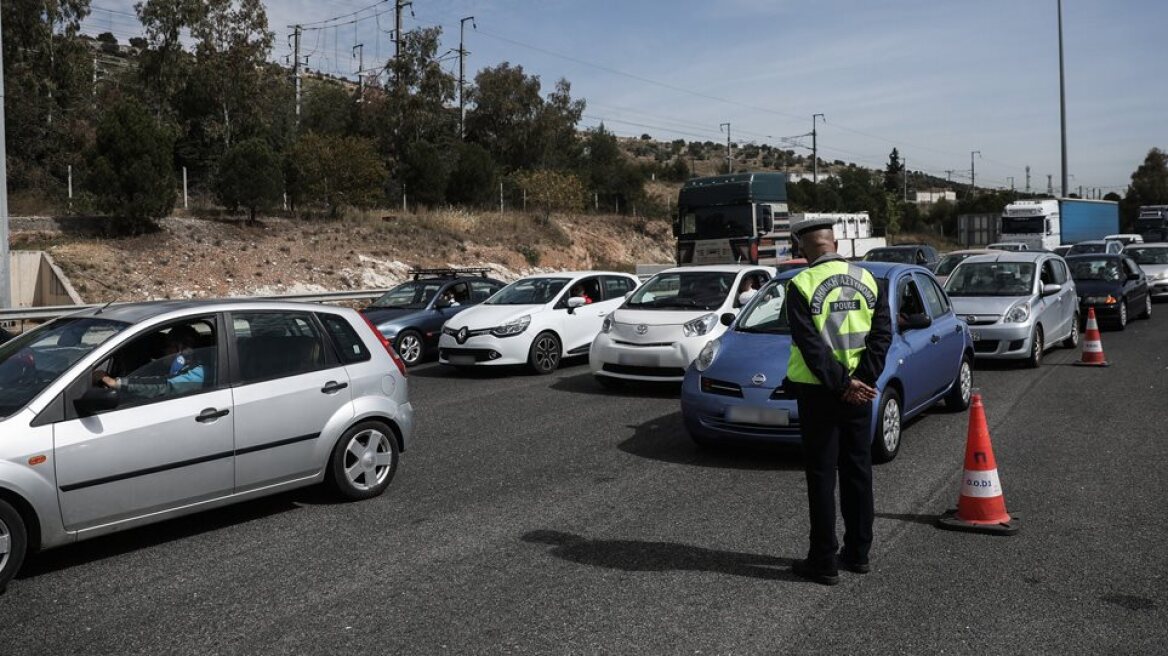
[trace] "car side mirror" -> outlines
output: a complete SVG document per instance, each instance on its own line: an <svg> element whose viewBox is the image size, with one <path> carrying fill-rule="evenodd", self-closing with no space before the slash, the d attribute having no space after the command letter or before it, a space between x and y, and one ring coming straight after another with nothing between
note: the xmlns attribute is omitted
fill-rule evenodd
<svg viewBox="0 0 1168 656"><path fill-rule="evenodd" d="M905 320L903 326L903 330L918 330L925 329L931 326L932 322L931 318L926 314L922 312L905 316Z"/></svg>
<svg viewBox="0 0 1168 656"><path fill-rule="evenodd" d="M1041 295L1044 297L1054 295L1062 291L1062 285L1056 284L1046 284L1042 286Z"/></svg>
<svg viewBox="0 0 1168 656"><path fill-rule="evenodd" d="M628 292L624 295L624 299L627 300L632 297L635 292L635 289L634 291L630 291Z"/></svg>
<svg viewBox="0 0 1168 656"><path fill-rule="evenodd" d="M731 312L727 312L720 315L720 323L725 326L730 326L736 318L736 314Z"/></svg>
<svg viewBox="0 0 1168 656"><path fill-rule="evenodd" d="M74 406L79 416L91 416L100 412L114 409L120 404L117 390L101 387L92 387L74 401Z"/></svg>
<svg viewBox="0 0 1168 656"><path fill-rule="evenodd" d="M585 299L581 297L569 297L566 301L565 305L569 314L574 314L575 310L585 305Z"/></svg>
<svg viewBox="0 0 1168 656"><path fill-rule="evenodd" d="M1137 273L1130 273L1127 277L1128 282L1129 281L1136 281L1140 279L1141 278L1141 274Z"/></svg>

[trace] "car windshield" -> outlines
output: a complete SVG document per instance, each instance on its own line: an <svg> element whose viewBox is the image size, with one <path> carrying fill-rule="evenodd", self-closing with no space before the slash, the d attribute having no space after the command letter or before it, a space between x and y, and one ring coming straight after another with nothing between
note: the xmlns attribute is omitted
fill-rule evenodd
<svg viewBox="0 0 1168 656"><path fill-rule="evenodd" d="M1084 243L1073 245L1069 251L1069 254L1083 254L1106 253L1106 245L1102 243Z"/></svg>
<svg viewBox="0 0 1168 656"><path fill-rule="evenodd" d="M939 276L948 276L956 267L956 266L975 253L953 253L943 257L940 261L935 272Z"/></svg>
<svg viewBox="0 0 1168 656"><path fill-rule="evenodd" d="M945 290L951 297L984 297L991 296L1004 297L1027 296L1032 293L1035 270L1035 264L1031 262L963 262L946 281Z"/></svg>
<svg viewBox="0 0 1168 656"><path fill-rule="evenodd" d="M421 309L426 307L442 287L444 283L440 281L412 281L400 285L392 289L377 299L370 307L383 308Z"/></svg>
<svg viewBox="0 0 1168 656"><path fill-rule="evenodd" d="M72 365L130 324L124 322L86 317L58 319L35 330L12 339L0 346L0 418L8 417L22 408Z"/></svg>
<svg viewBox="0 0 1168 656"><path fill-rule="evenodd" d="M784 306L786 281L772 281L760 290L743 311L736 324L736 331L748 333L789 334L790 330Z"/></svg>
<svg viewBox="0 0 1168 656"><path fill-rule="evenodd" d="M1121 280L1121 269L1119 260L1115 258L1073 258L1068 262L1072 277L1077 282L1086 280L1112 282L1117 282Z"/></svg>
<svg viewBox="0 0 1168 656"><path fill-rule="evenodd" d="M489 305L541 305L552 301L570 280L569 278L532 278L517 281L505 287L483 303Z"/></svg>
<svg viewBox="0 0 1168 656"><path fill-rule="evenodd" d="M905 263L910 264L915 263L915 250L911 249L875 249L868 252L864 257L864 261L896 263Z"/></svg>
<svg viewBox="0 0 1168 656"><path fill-rule="evenodd" d="M1124 254L1129 255L1138 265L1168 265L1168 248L1162 247L1148 248L1150 247L1129 247L1124 250Z"/></svg>
<svg viewBox="0 0 1168 656"><path fill-rule="evenodd" d="M683 272L664 272L656 275L638 289L626 303L624 307L640 309L681 309L712 310L721 306L732 290L736 274L732 272L702 271L687 271Z"/></svg>

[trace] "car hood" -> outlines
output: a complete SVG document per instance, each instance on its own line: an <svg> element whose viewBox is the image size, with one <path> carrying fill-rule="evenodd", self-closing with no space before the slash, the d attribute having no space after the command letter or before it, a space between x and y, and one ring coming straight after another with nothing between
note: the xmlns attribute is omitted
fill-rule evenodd
<svg viewBox="0 0 1168 656"><path fill-rule="evenodd" d="M1168 265L1157 264L1155 265L1139 265L1146 275L1150 278L1162 273L1168 270Z"/></svg>
<svg viewBox="0 0 1168 656"><path fill-rule="evenodd" d="M638 324L645 324L649 326L665 326L669 325L678 326L711 313L717 313L719 310L685 310L681 311L667 310L649 310L631 309L622 307L612 313L613 320L620 323L637 325Z"/></svg>
<svg viewBox="0 0 1168 656"><path fill-rule="evenodd" d="M1115 281L1083 280L1076 280L1075 284L1079 297L1110 295L1122 296L1123 291L1123 286L1121 282Z"/></svg>
<svg viewBox="0 0 1168 656"><path fill-rule="evenodd" d="M786 375L788 360L791 348L791 336L785 335L745 333L729 330L721 338L721 347L717 356L704 375L711 378L739 384L745 388L753 385L752 379L758 374L765 375L766 381L761 387L773 388L779 386Z"/></svg>
<svg viewBox="0 0 1168 656"><path fill-rule="evenodd" d="M403 323L418 315L429 311L424 309L396 308L388 308L370 307L361 311L374 325L379 326L396 323Z"/></svg>
<svg viewBox="0 0 1168 656"><path fill-rule="evenodd" d="M495 327L527 314L534 314L545 309L546 305L491 305L481 304L470 308L456 315L447 321L445 326L454 330L465 326L472 330Z"/></svg>
<svg viewBox="0 0 1168 656"><path fill-rule="evenodd" d="M1001 316L1017 303L1028 299L1030 297L1015 296L1013 297L950 297L954 308L954 312L959 316L972 315L994 315Z"/></svg>

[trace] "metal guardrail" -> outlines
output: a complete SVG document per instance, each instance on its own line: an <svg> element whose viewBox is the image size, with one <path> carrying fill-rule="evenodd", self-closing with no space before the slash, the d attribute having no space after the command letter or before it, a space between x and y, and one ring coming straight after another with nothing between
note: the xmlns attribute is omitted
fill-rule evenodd
<svg viewBox="0 0 1168 656"><path fill-rule="evenodd" d="M345 292L330 292L249 297L245 296L228 297L219 299L190 299L193 300L258 300L315 303L336 303L377 298L388 290L358 290ZM52 319L87 309L99 307L105 304L88 304L84 305L70 305L4 309L0 309L0 323L45 320ZM114 307L126 303L113 303Z"/></svg>

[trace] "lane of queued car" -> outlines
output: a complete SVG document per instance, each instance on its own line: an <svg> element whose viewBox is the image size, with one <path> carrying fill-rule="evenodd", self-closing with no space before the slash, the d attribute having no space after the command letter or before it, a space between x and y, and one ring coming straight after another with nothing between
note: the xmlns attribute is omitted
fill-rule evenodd
<svg viewBox="0 0 1168 656"><path fill-rule="evenodd" d="M864 255L863 261L870 262L879 262L913 264L932 270L936 268L940 259L939 255L935 248L926 244L899 244L895 245L873 248Z"/></svg>
<svg viewBox="0 0 1168 656"><path fill-rule="evenodd" d="M684 423L692 439L705 446L739 443L800 444L798 405L783 384L792 341L784 307L786 284L798 271L781 274L754 297L723 335L709 342L686 373L682 387L681 405ZM872 419L873 455L876 461L890 461L900 451L902 423L942 400L955 411L967 408L972 391L973 342L968 327L955 314L948 298L927 268L904 264L862 263L889 291L894 336L884 371L877 382L878 394Z"/></svg>
<svg viewBox="0 0 1168 656"><path fill-rule="evenodd" d="M1168 243L1156 243L1134 244L1126 247L1124 253L1133 259L1136 263L1146 274L1150 293L1153 299L1160 300L1168 300Z"/></svg>
<svg viewBox="0 0 1168 656"><path fill-rule="evenodd" d="M1066 261L1076 285L1081 316L1086 316L1088 309L1093 308L1099 323L1121 330L1125 329L1130 317L1149 319L1152 311L1152 299L1146 274L1134 260L1125 254L1091 254L1069 255Z"/></svg>
<svg viewBox="0 0 1168 656"><path fill-rule="evenodd" d="M165 301L88 309L50 322L0 345L0 506L0 590L14 576L26 553L302 486L328 482L344 498L363 499L378 495L387 488L413 435L413 409L410 403L405 366L382 335L355 310L310 304L239 301Z"/></svg>
<svg viewBox="0 0 1168 656"><path fill-rule="evenodd" d="M473 269L418 269L411 272L412 279L391 289L361 311L393 346L407 366L415 366L436 352L443 325L453 316L484 301L505 286L504 282L487 277L488 269L477 268Z"/></svg>

